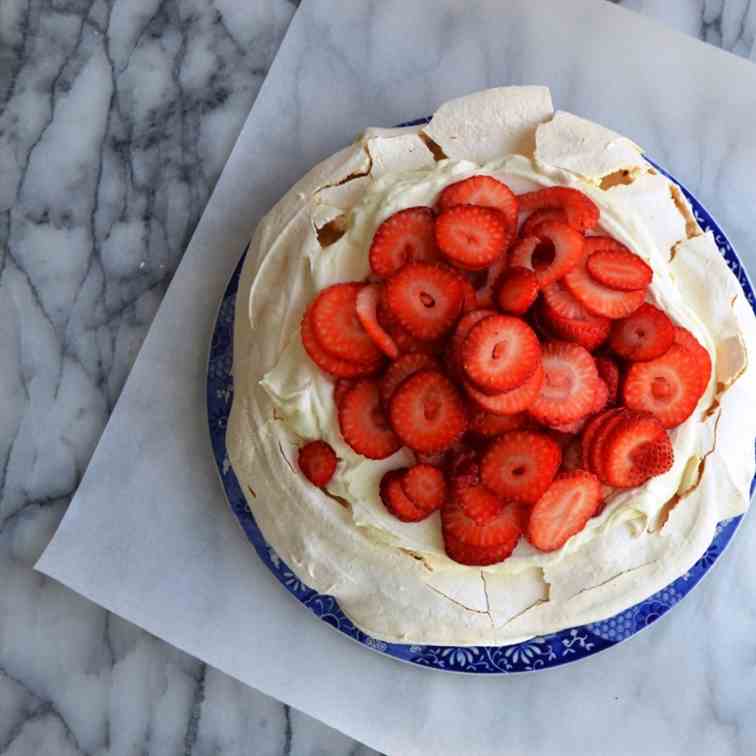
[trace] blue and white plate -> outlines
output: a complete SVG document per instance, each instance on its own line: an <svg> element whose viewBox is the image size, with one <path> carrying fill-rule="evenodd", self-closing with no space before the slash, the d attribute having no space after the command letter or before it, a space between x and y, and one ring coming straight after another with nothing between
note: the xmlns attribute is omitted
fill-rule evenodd
<svg viewBox="0 0 756 756"><path fill-rule="evenodd" d="M741 515L719 523L714 538L704 554L690 570L662 590L634 606L606 620L572 628L512 645L498 646L440 646L391 643L376 639L359 630L344 614L335 598L317 592L300 581L266 541L247 505L239 483L229 462L226 444L226 430L233 397L232 358L235 303L243 256L227 287L219 312L212 340L207 377L207 405L211 441L220 476L231 508L259 556L283 586L318 617L361 644L400 660L440 670L485 674L511 673L551 668L593 655L630 637L657 620L679 602L701 579L719 558L738 527ZM743 266L725 235L710 215L688 190L662 169L656 166L680 187L691 204L699 224L706 230L711 230L721 253L736 276L752 308L756 311L753 289Z"/></svg>

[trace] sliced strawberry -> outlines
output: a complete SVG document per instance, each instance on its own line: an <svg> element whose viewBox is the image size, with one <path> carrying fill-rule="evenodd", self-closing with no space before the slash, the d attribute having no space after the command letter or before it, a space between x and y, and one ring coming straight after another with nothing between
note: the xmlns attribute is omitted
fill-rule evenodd
<svg viewBox="0 0 756 756"><path fill-rule="evenodd" d="M544 321L559 340L571 341L584 347L589 351L593 351L606 341L611 329L611 320L605 317L593 314L584 308L581 313L572 318L560 315L550 307L548 300L544 299L541 306ZM562 285L558 281L555 285Z"/></svg>
<svg viewBox="0 0 756 756"><path fill-rule="evenodd" d="M599 376L595 389L593 405L590 410L590 414L594 414L603 411L607 406L609 399L609 389L605 381Z"/></svg>
<svg viewBox="0 0 756 756"><path fill-rule="evenodd" d="M584 468L590 471L594 471L591 464L590 457L594 439L601 429L603 424L608 418L622 410L614 410L605 410L588 420L582 432L581 439L581 457Z"/></svg>
<svg viewBox="0 0 756 756"><path fill-rule="evenodd" d="M379 284L370 284L363 287L358 293L356 301L356 310L357 316L364 329L377 347L391 359L396 359L399 355L399 350L393 339L382 327L378 322L377 311L382 294L383 287Z"/></svg>
<svg viewBox="0 0 756 756"><path fill-rule="evenodd" d="M603 444L601 452L601 466L602 478L608 485L618 488L628 488L641 485L653 476L662 474L671 468L674 460L674 454L671 442L664 428L656 418L646 413L641 414L635 413L624 416L609 433Z"/></svg>
<svg viewBox="0 0 756 756"><path fill-rule="evenodd" d="M438 258L435 242L435 223L433 211L428 207L411 207L393 214L381 224L374 235L369 252L370 265L373 272L380 277L388 277L395 273L405 264L412 261L426 261Z"/></svg>
<svg viewBox="0 0 756 756"><path fill-rule="evenodd" d="M551 424L547 426L548 428L566 436L571 436L580 433L587 423L588 415L567 423L561 423Z"/></svg>
<svg viewBox="0 0 756 756"><path fill-rule="evenodd" d="M401 484L404 492L417 507L430 512L440 507L446 499L446 482L443 472L437 467L427 464L418 464L407 469L401 479Z"/></svg>
<svg viewBox="0 0 756 756"><path fill-rule="evenodd" d="M448 457L445 463L445 470L450 486L453 487L476 486L480 483L479 456L477 451L461 444L458 448L452 448L448 453Z"/></svg>
<svg viewBox="0 0 756 756"><path fill-rule="evenodd" d="M586 524L596 513L601 501L600 484L596 476L584 470L576 470L559 475L531 510L527 531L528 541L539 550L547 552L559 549L574 535L582 530Z"/></svg>
<svg viewBox="0 0 756 756"><path fill-rule="evenodd" d="M462 365L466 374L473 383L485 391L501 392L511 390L522 384L536 370L541 358L541 347L535 332L522 320L516 317L496 314L482 320L472 327L462 345Z"/></svg>
<svg viewBox="0 0 756 756"><path fill-rule="evenodd" d="M489 309L478 309L470 312L463 316L458 322L450 341L449 355L454 369L460 371L462 370L462 346L472 327L482 320L492 315L496 315L496 311Z"/></svg>
<svg viewBox="0 0 756 756"><path fill-rule="evenodd" d="M645 299L646 289L630 291L622 291L610 288L596 281L587 270L587 259L594 253L614 244L614 240L608 237L594 236L585 239L585 251L582 259L564 278L565 285L574 296L591 312L613 319L617 319L626 317L639 308Z"/></svg>
<svg viewBox="0 0 756 756"><path fill-rule="evenodd" d="M682 327L676 326L674 329L674 342L679 345L688 350L693 356L700 368L700 378L698 384L697 391L700 397L705 391L707 387L711 376L712 366L711 359L708 352L698 341L691 332Z"/></svg>
<svg viewBox="0 0 756 756"><path fill-rule="evenodd" d="M355 384L343 399L338 411L339 423L342 435L347 444L356 452L371 459L381 459L391 456L402 446L400 440L389 426L380 401L380 392L377 382L370 380L361 380Z"/></svg>
<svg viewBox="0 0 756 756"><path fill-rule="evenodd" d="M501 212L512 229L516 228L518 212L518 201L516 196L507 185L490 176L478 175L463 180L447 186L441 193L438 200L438 207L441 212L459 205L474 205L492 208Z"/></svg>
<svg viewBox="0 0 756 756"><path fill-rule="evenodd" d="M439 338L453 325L461 311L464 293L458 278L454 273L440 266L423 263L409 263L387 281L386 288L386 302L391 313L410 334L419 339L429 341Z"/></svg>
<svg viewBox="0 0 756 756"><path fill-rule="evenodd" d="M456 388L441 372L430 370L422 370L407 378L395 391L390 403L390 419L396 433L405 445L418 452L427 453L442 451L450 447L466 431L466 414L463 400Z"/></svg>
<svg viewBox="0 0 756 756"><path fill-rule="evenodd" d="M609 347L620 357L633 361L647 361L663 355L674 342L674 325L668 316L661 310L649 303L644 303L636 311L626 318L614 321L609 341Z"/></svg>
<svg viewBox="0 0 756 756"><path fill-rule="evenodd" d="M577 265L582 258L584 247L584 236L567 224L552 220L543 222L538 225L534 237L525 237L513 248L510 258L510 265L525 267L535 271L540 286L545 287L560 279ZM537 239L535 244L528 241L533 238Z"/></svg>
<svg viewBox="0 0 756 756"><path fill-rule="evenodd" d="M480 270L490 265L503 255L511 242L514 230L502 213L491 208L468 205L461 205L444 211L437 217L435 230L437 247L452 263L469 270Z"/></svg>
<svg viewBox="0 0 756 756"><path fill-rule="evenodd" d="M523 238L534 235L535 228L541 223L548 220L558 221L564 223L568 223L566 212L559 208L542 208L531 212L521 226L519 230L519 236Z"/></svg>
<svg viewBox="0 0 756 756"><path fill-rule="evenodd" d="M354 385L354 381L350 379L338 379L334 384L333 396L335 407L340 408L342 402L347 393Z"/></svg>
<svg viewBox="0 0 756 756"><path fill-rule="evenodd" d="M538 296L539 288L538 280L534 271L520 267L510 267L501 277L496 287L496 303L503 312L519 315L524 314L533 304Z"/></svg>
<svg viewBox="0 0 756 756"><path fill-rule="evenodd" d="M480 470L482 483L493 492L506 499L528 502L537 501L553 480L561 461L561 450L556 442L543 433L522 430L506 433L496 439L482 458Z"/></svg>
<svg viewBox="0 0 756 756"><path fill-rule="evenodd" d="M616 403L618 394L619 382L619 369L616 363L609 357L602 356L600 357L594 357L598 373L602 380L606 383L608 390L608 396L607 401L610 405Z"/></svg>
<svg viewBox="0 0 756 756"><path fill-rule="evenodd" d="M599 316L592 316L585 308L570 292L561 280L553 283L543 288L543 297L547 310L546 315L559 316L566 319L573 320L577 319L580 320Z"/></svg>
<svg viewBox="0 0 756 756"><path fill-rule="evenodd" d="M342 360L367 363L374 362L380 358L381 352L370 337L358 318L356 308L358 295L364 285L357 283L345 283L332 285L320 292L312 307L312 327L318 341L325 351Z"/></svg>
<svg viewBox="0 0 756 756"><path fill-rule="evenodd" d="M468 381L463 382L465 390L474 403L483 409L495 415L512 415L528 409L538 396L544 379L544 372L540 363L533 374L520 385L510 391L494 394L487 394L476 387Z"/></svg>
<svg viewBox="0 0 756 756"><path fill-rule="evenodd" d="M476 433L486 438L491 438L511 430L517 430L523 427L527 424L527 415L523 412L515 414L504 415L494 414L482 409L473 409L469 418L469 431Z"/></svg>
<svg viewBox="0 0 756 756"><path fill-rule="evenodd" d="M562 209L565 213L569 224L578 231L584 231L594 228L598 223L600 215L599 209L591 199L580 191L566 187L550 187L518 196L521 210L528 211L543 209Z"/></svg>
<svg viewBox="0 0 756 756"><path fill-rule="evenodd" d="M495 298L496 288L502 274L506 270L508 262L507 255L503 255L485 270L485 280L480 287L476 289L476 300L478 308L493 308L495 305Z"/></svg>
<svg viewBox="0 0 756 756"><path fill-rule="evenodd" d="M304 348L310 358L321 370L335 377L354 378L373 374L381 367L383 360L382 356L374 361L366 363L354 362L334 357L321 346L312 326L312 313L313 307L312 304L303 317L301 325L301 337Z"/></svg>
<svg viewBox="0 0 756 756"><path fill-rule="evenodd" d="M686 348L674 343L665 354L653 360L633 363L628 370L623 387L623 399L626 406L631 409L650 412L656 416L666 428L674 427L685 421L692 413L696 406L700 397L700 387L705 367Z"/></svg>
<svg viewBox="0 0 756 756"><path fill-rule="evenodd" d="M593 359L588 351L579 345L567 342L558 341L546 343L543 347L543 366L545 377L538 396L529 408L529 413L544 424L572 422L588 414L593 404L598 376Z"/></svg>
<svg viewBox="0 0 756 756"><path fill-rule="evenodd" d="M605 246L592 254L587 260L587 270L594 280L612 289L626 291L644 289L652 282L653 271L641 258L619 242L612 240L613 244L604 241Z"/></svg>
<svg viewBox="0 0 756 756"><path fill-rule="evenodd" d="M593 441L588 453L586 468L597 475L604 482L606 482L603 466L605 456L604 451L606 443L615 429L621 425L632 413L622 407L605 419L595 434Z"/></svg>
<svg viewBox="0 0 756 756"><path fill-rule="evenodd" d="M419 507L407 496L401 483L403 477L405 473L405 469L399 469L386 472L380 482L380 497L388 511L403 522L416 522L426 518L433 510Z"/></svg>
<svg viewBox="0 0 756 756"><path fill-rule="evenodd" d="M400 354L406 354L420 352L428 353L429 354L434 352L436 347L436 343L417 339L404 329L395 317L393 316L385 303L385 288L384 291L384 300L378 310L378 321L381 326L391 338L397 346Z"/></svg>
<svg viewBox="0 0 756 756"><path fill-rule="evenodd" d="M499 562L509 556L516 546L522 532L522 508L512 503L501 503L481 486L460 489L441 509L442 531L447 555L457 562L468 565L485 565ZM466 509L478 515L478 521L467 513ZM494 500L498 506L498 513L491 515L495 507Z"/></svg>
<svg viewBox="0 0 756 756"><path fill-rule="evenodd" d="M330 445L320 439L308 443L301 447L298 454L298 464L305 477L316 486L323 487L330 481L335 471L337 463L337 457Z"/></svg>
<svg viewBox="0 0 756 756"><path fill-rule="evenodd" d="M570 471L584 468L581 449L581 440L577 437L573 437L562 450L562 461L561 466L563 470Z"/></svg>
<svg viewBox="0 0 756 756"><path fill-rule="evenodd" d="M381 380L380 387L382 401L387 407L396 389L406 378L422 369L440 369L438 361L433 357L424 353L411 353L402 356L394 362L389 365Z"/></svg>
<svg viewBox="0 0 756 756"><path fill-rule="evenodd" d="M460 276L460 286L461 284L463 294L462 299L462 313L465 314L475 310L479 308L477 293L471 282L466 278Z"/></svg>

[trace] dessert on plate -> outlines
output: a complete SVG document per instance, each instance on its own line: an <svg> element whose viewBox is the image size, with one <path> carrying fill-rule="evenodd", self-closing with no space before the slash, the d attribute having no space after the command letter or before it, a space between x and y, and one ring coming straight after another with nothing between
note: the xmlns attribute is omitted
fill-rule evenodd
<svg viewBox="0 0 756 756"><path fill-rule="evenodd" d="M652 166L632 140L566 111L554 113L548 88L508 87L479 92L441 105L428 124L395 129L368 129L351 145L315 167L264 218L253 237L241 276L236 307L233 372L235 392L227 438L231 463L265 539L306 585L333 596L359 629L384 640L411 643L499 645L605 618L635 604L686 572L708 547L718 522L746 511L754 469L756 320L711 234L702 231L680 189Z"/></svg>

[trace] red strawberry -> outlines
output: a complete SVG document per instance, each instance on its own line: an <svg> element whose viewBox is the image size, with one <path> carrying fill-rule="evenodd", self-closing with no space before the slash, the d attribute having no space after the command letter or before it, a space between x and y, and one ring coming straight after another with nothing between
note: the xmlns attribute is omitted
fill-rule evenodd
<svg viewBox="0 0 756 756"><path fill-rule="evenodd" d="M399 350L396 344L389 334L382 328L378 321L377 310L382 294L382 286L378 284L370 284L365 286L359 291L356 301L356 310L357 316L364 329L377 347L391 359L396 359L399 355Z"/></svg>
<svg viewBox="0 0 756 756"><path fill-rule="evenodd" d="M378 321L381 326L391 338L397 346L400 354L404 354L420 352L431 353L435 351L436 343L418 340L402 327L401 325L391 313L385 303L385 287L384 289L384 299L378 309Z"/></svg>
<svg viewBox="0 0 756 756"><path fill-rule="evenodd" d="M512 229L516 228L518 212L518 201L516 196L507 185L490 176L482 175L477 175L447 186L441 193L438 200L438 207L441 212L459 205L476 205L496 209L502 213Z"/></svg>
<svg viewBox="0 0 756 756"><path fill-rule="evenodd" d="M418 464L407 469L401 479L401 484L404 492L417 507L430 512L440 507L446 499L446 483L444 475L441 470L434 466L427 464Z"/></svg>
<svg viewBox="0 0 756 756"><path fill-rule="evenodd" d="M424 261L433 260L438 257L435 244L435 224L433 211L427 207L411 207L393 214L380 225L373 238L369 252L370 265L373 272L380 277L389 277L409 261Z"/></svg>
<svg viewBox="0 0 756 756"><path fill-rule="evenodd" d="M496 314L484 319L472 327L462 345L462 364L465 372L472 382L483 390L497 392L509 391L520 385L536 370L541 358L540 344L534 331L521 319L515 317Z"/></svg>
<svg viewBox="0 0 756 756"><path fill-rule="evenodd" d="M312 306L312 327L318 341L325 351L342 360L365 363L374 362L381 358L381 352L366 331L358 318L356 310L357 298L364 284L354 283L344 283L331 286L320 292Z"/></svg>
<svg viewBox="0 0 756 756"><path fill-rule="evenodd" d="M582 432L581 439L581 456L584 468L593 472L590 459L593 443L604 422L613 415L623 410L622 409L616 410L605 410L591 418L586 424Z"/></svg>
<svg viewBox="0 0 756 756"><path fill-rule="evenodd" d="M604 241L605 246L592 254L587 261L587 269L590 275L599 283L616 290L629 291L646 288L651 282L653 275L652 269L637 255L632 252L619 242L612 240L613 244Z"/></svg>
<svg viewBox="0 0 756 756"><path fill-rule="evenodd" d="M555 334L557 339L573 342L591 351L599 347L608 337L611 327L611 320L605 317L593 314L584 308L581 313L573 318L563 317L551 308L548 301L544 299L541 306L544 321L548 324L549 329ZM558 281L556 285L561 285Z"/></svg>
<svg viewBox="0 0 756 756"><path fill-rule="evenodd" d="M449 353L453 368L457 370L461 371L462 367L462 346L472 327L482 320L497 313L493 310L485 309L478 309L470 312L463 316L458 322L450 341Z"/></svg>
<svg viewBox="0 0 756 756"><path fill-rule="evenodd" d="M485 281L481 287L476 290L476 300L478 308L492 308L495 304L495 294L496 288L502 274L507 269L507 256L503 255L485 270Z"/></svg>
<svg viewBox="0 0 756 756"><path fill-rule="evenodd" d="M460 286L461 284L463 294L462 299L462 313L465 314L475 310L479 307L478 302L477 293L471 282L466 278L460 276Z"/></svg>
<svg viewBox="0 0 756 756"><path fill-rule="evenodd" d="M438 361L433 357L424 353L411 353L402 356L394 362L390 364L383 376L380 383L381 399L387 407L395 390L407 378L421 369L440 369Z"/></svg>
<svg viewBox="0 0 756 756"><path fill-rule="evenodd" d="M467 380L463 384L466 392L476 405L489 412L496 415L512 415L523 411L529 408L539 394L544 378L544 372L540 363L533 374L520 385L510 391L494 394L487 394L477 388Z"/></svg>
<svg viewBox="0 0 756 756"><path fill-rule="evenodd" d="M469 430L486 438L491 438L508 431L520 429L526 425L527 421L526 413L522 412L516 414L504 415L493 414L482 409L472 409L469 419Z"/></svg>
<svg viewBox="0 0 756 756"><path fill-rule="evenodd" d="M478 453L473 449L460 444L460 448L452 448L448 453L448 458L445 465L445 471L451 487L477 486L480 482L480 473L478 459Z"/></svg>
<svg viewBox="0 0 756 756"><path fill-rule="evenodd" d="M610 357L594 357L598 373L602 380L606 383L608 390L608 403L614 404L617 399L619 384L619 369L616 364Z"/></svg>
<svg viewBox="0 0 756 756"><path fill-rule="evenodd" d="M581 444L579 437L573 437L562 450L562 461L561 466L563 470L570 471L580 469L584 467L582 459Z"/></svg>
<svg viewBox="0 0 756 756"><path fill-rule="evenodd" d="M562 281L556 281L551 284L543 288L543 297L547 311L545 315L558 316L570 320L579 319L579 320L597 316L592 316L578 300L571 294Z"/></svg>
<svg viewBox="0 0 756 756"><path fill-rule="evenodd" d="M333 393L334 403L338 409L347 393L354 385L354 381L350 379L338 379L334 384L334 389Z"/></svg>
<svg viewBox="0 0 756 756"><path fill-rule="evenodd" d="M619 356L632 361L647 361L663 355L674 342L674 326L671 320L663 311L648 303L644 303L636 311L626 318L614 321L609 341L609 347Z"/></svg>
<svg viewBox="0 0 756 756"><path fill-rule="evenodd" d="M492 495L481 486L469 488L463 488L441 508L442 530L447 555L452 559L462 564L479 566L499 562L509 556L516 546L522 531L522 508L512 503L501 503L494 499L499 506L499 513L488 516L494 508L491 499ZM478 521L466 513L463 502L467 509L478 515Z"/></svg>
<svg viewBox="0 0 756 756"><path fill-rule="evenodd" d="M521 226L519 232L520 237L524 238L528 236L533 236L535 228L541 223L547 220L552 220L564 223L568 223L566 212L559 208L542 208L531 212Z"/></svg>
<svg viewBox="0 0 756 756"><path fill-rule="evenodd" d="M386 282L386 302L391 313L410 334L419 339L429 341L439 338L453 325L462 308L464 292L456 275L440 266L423 263L409 263Z"/></svg>
<svg viewBox="0 0 756 756"><path fill-rule="evenodd" d="M629 409L652 412L666 428L674 427L685 421L692 413L696 406L700 397L700 386L705 368L686 348L674 343L665 354L653 360L633 363L627 373L623 387L623 401Z"/></svg>
<svg viewBox="0 0 756 756"><path fill-rule="evenodd" d="M531 270L519 267L512 267L503 274L497 285L496 303L503 312L519 315L524 314L532 305L538 296L539 286L536 274Z"/></svg>
<svg viewBox="0 0 756 756"><path fill-rule="evenodd" d="M523 238L513 247L510 257L510 265L524 267L535 271L540 286L545 287L560 279L577 265L582 258L584 247L584 237L569 225L555 221L545 221L537 225L536 236Z"/></svg>
<svg viewBox="0 0 756 756"><path fill-rule="evenodd" d="M621 425L631 414L627 409L620 408L605 419L596 432L590 448L588 452L586 468L597 475L604 482L606 482L603 468L605 444L615 429Z"/></svg>
<svg viewBox="0 0 756 756"><path fill-rule="evenodd" d="M569 224L578 231L585 231L593 228L598 224L600 213L599 209L593 201L580 191L565 187L550 187L518 196L521 210L529 211L543 209L562 209L565 213Z"/></svg>
<svg viewBox="0 0 756 756"><path fill-rule="evenodd" d="M546 435L532 431L512 431L497 438L492 444L481 460L481 479L486 487L503 498L526 502L536 502L553 480L561 461L561 452L557 443Z"/></svg>
<svg viewBox="0 0 756 756"><path fill-rule="evenodd" d="M482 485L475 486L455 486L453 493L465 515L479 525L484 525L501 513L504 503L494 494Z"/></svg>
<svg viewBox="0 0 756 756"><path fill-rule="evenodd" d="M318 440L307 443L301 447L298 454L298 464L305 477L316 486L323 487L330 481L335 471L337 463L337 458L331 446L324 441Z"/></svg>
<svg viewBox="0 0 756 756"><path fill-rule="evenodd" d="M414 503L406 494L401 484L402 477L405 473L404 469L399 469L386 472L380 482L380 493L381 499L388 511L403 522L415 522L426 518L433 510L421 508Z"/></svg>
<svg viewBox="0 0 756 756"><path fill-rule="evenodd" d="M352 378L369 375L376 372L381 366L383 358L381 357L374 361L365 363L348 361L333 356L321 346L312 326L312 316L313 306L312 304L303 317L301 325L301 337L304 348L310 358L321 370L335 377Z"/></svg>
<svg viewBox="0 0 756 756"><path fill-rule="evenodd" d="M646 289L630 291L622 291L610 288L594 280L587 269L587 260L592 254L605 248L609 244L613 244L614 240L608 237L595 236L586 238L584 247L585 251L582 259L576 266L565 275L564 280L569 291L590 311L596 314L615 319L626 317L639 308L645 299Z"/></svg>
<svg viewBox="0 0 756 756"><path fill-rule="evenodd" d="M400 440L389 426L381 405L379 388L377 382L370 380L361 380L355 384L343 399L338 411L339 423L343 438L355 452L371 459L381 459L391 456L402 446Z"/></svg>
<svg viewBox="0 0 756 756"><path fill-rule="evenodd" d="M526 534L529 542L539 550L547 552L559 549L574 535L582 530L586 524L595 514L601 502L600 484L596 476L584 470L577 470L559 475L539 500L532 508Z"/></svg>
<svg viewBox="0 0 756 756"><path fill-rule="evenodd" d="M711 375L712 368L711 359L708 352L698 341L691 332L684 328L679 326L674 328L674 342L686 349L691 353L698 364L700 368L700 378L697 390L700 396L704 393L708 385Z"/></svg>
<svg viewBox="0 0 756 756"><path fill-rule="evenodd" d="M437 217L435 230L437 246L450 261L459 266L471 270L479 270L487 267L504 254L511 241L513 234L513 228L500 211L489 208L467 205L461 205L444 211Z"/></svg>
<svg viewBox="0 0 756 756"><path fill-rule="evenodd" d="M466 415L464 403L455 386L440 372L431 370L422 370L410 376L395 391L390 403L390 417L392 425L404 444L416 451L423 453L434 453L448 448L466 431Z"/></svg>
<svg viewBox="0 0 756 756"><path fill-rule="evenodd" d="M593 404L598 376L593 358L583 347L567 342L546 342L543 348L543 366L545 377L538 396L529 408L530 414L544 424L572 422L588 414Z"/></svg>
<svg viewBox="0 0 756 756"><path fill-rule="evenodd" d="M608 435L601 450L601 471L603 480L609 485L618 488L628 488L641 485L654 476L665 472L671 468L674 460L674 454L670 439L660 422L653 416L646 414L632 414L622 418Z"/></svg>

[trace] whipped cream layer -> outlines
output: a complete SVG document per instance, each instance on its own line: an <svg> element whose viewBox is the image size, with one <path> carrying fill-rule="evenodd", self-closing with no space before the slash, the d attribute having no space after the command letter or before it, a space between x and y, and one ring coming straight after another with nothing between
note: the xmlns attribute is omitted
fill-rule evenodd
<svg viewBox="0 0 756 756"><path fill-rule="evenodd" d="M265 537L305 583L337 597L343 609L364 631L387 640L455 644L505 643L606 617L646 597L687 570L711 542L716 522L746 510L752 474L756 410L751 406L755 379L747 358L756 341L753 315L710 234L702 234L680 192L646 163L634 143L602 127L566 113L552 115L547 90L537 87L491 90L445 104L425 129L368 130L359 142L317 167L292 189L258 227L239 286L234 352L235 397L228 438L231 461ZM299 324L303 311L319 290L336 282L364 279L369 271L367 251L374 231L386 217L407 206L432 205L444 186L477 173L495 176L519 193L550 185L574 186L592 197L601 210L600 229L628 245L655 269L649 297L679 324L691 330L712 355L713 377L693 416L670 433L675 452L674 468L641 487L616 494L600 514L556 552L542 554L522 539L509 560L482 569L459 565L445 556L438 513L419 523L402 523L389 515L377 492L384 471L412 463L412 454L404 449L386 460L372 461L357 455L341 440L332 395L334 382L309 360L300 342ZM310 486L296 468L296 451L304 439L322 438L332 445L341 461L326 493Z"/></svg>

